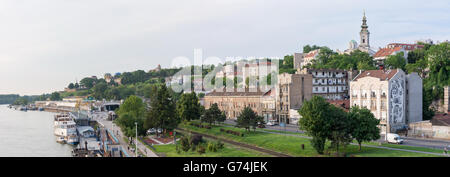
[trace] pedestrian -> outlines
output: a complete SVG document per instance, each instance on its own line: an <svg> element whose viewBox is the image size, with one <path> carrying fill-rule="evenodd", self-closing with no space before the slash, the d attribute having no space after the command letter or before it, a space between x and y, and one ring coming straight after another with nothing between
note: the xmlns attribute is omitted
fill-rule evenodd
<svg viewBox="0 0 450 177"><path fill-rule="evenodd" d="M447 147L444 147L444 154L447 154L448 152L448 151Z"/></svg>

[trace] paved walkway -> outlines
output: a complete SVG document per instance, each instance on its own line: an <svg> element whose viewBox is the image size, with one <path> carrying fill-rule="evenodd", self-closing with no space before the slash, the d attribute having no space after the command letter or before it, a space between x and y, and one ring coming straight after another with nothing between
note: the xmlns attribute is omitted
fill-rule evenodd
<svg viewBox="0 0 450 177"><path fill-rule="evenodd" d="M125 137L120 129L120 127L115 124L111 121L106 120L107 114L108 113L102 112L98 113L94 113L93 115L93 119L95 120L99 123L104 127L112 132L112 130L114 134L118 140L122 148L127 152L130 157L136 157L135 153L128 149L128 145L129 146L127 142L125 142L123 138ZM137 143L137 149L143 154L147 157L157 157L157 155L143 144L139 141Z"/></svg>

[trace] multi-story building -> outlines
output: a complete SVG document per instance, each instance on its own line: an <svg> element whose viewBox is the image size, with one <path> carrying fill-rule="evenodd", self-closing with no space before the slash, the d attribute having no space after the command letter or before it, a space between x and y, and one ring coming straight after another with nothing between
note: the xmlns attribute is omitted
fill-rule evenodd
<svg viewBox="0 0 450 177"><path fill-rule="evenodd" d="M297 73L302 74L308 74L312 76L312 94L315 95L321 96L329 100L337 100L348 99L348 91L349 89L348 84L350 79L354 76L356 72L348 71L344 70L328 69L305 69L300 70L298 67Z"/></svg>
<svg viewBox="0 0 450 177"><path fill-rule="evenodd" d="M307 65L312 63L313 60L317 59L317 58L319 55L320 49L315 49L317 50L313 50L307 53L294 53L294 68L302 68Z"/></svg>
<svg viewBox="0 0 450 177"><path fill-rule="evenodd" d="M296 110L300 109L304 101L308 100L312 98L312 76L309 74L292 74L284 73L279 75L278 76L278 84L276 88L276 110L278 122L283 123L292 124L296 124L298 120L297 116L292 115L292 110Z"/></svg>
<svg viewBox="0 0 450 177"><path fill-rule="evenodd" d="M424 46L425 45L414 44L394 43L390 43L384 48L379 49L374 55L374 61L375 61L377 65L382 66L384 65L384 61L391 55L395 55L401 52L403 52L403 56L407 61L408 53L408 52L412 51L416 49L423 48Z"/></svg>
<svg viewBox="0 0 450 177"><path fill-rule="evenodd" d="M261 101L264 98L269 99L263 96L269 92L263 92L259 90L255 91L250 91L252 90L246 89L241 92L236 89L232 92L227 92L225 89L222 91L215 90L211 92L206 94L204 98L204 103L205 109L209 109L213 103L217 103L220 110L225 112L227 119L237 119L244 107L249 107L259 115L262 116L263 114L263 105Z"/></svg>
<svg viewBox="0 0 450 177"><path fill-rule="evenodd" d="M264 120L266 123L272 120L276 121L276 89L274 88L264 94L261 99L262 109L262 115L264 118Z"/></svg>
<svg viewBox="0 0 450 177"><path fill-rule="evenodd" d="M381 133L392 132L399 130L405 129L407 124L423 120L422 119L422 80L418 74L414 73L407 75L400 69L393 70L368 70L360 73L350 83L350 94L351 92L350 102L351 106L356 106L368 108L380 122Z"/></svg>

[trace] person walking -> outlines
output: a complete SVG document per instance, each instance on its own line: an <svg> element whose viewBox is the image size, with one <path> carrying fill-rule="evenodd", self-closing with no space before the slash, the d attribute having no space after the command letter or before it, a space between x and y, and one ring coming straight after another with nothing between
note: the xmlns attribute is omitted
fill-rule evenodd
<svg viewBox="0 0 450 177"><path fill-rule="evenodd" d="M444 154L448 155L446 154L448 154L448 150L447 147L444 147Z"/></svg>

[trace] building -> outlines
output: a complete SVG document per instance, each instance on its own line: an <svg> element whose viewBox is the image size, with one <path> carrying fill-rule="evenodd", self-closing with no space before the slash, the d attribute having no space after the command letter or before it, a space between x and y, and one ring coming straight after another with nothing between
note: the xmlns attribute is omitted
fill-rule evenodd
<svg viewBox="0 0 450 177"><path fill-rule="evenodd" d="M352 79L356 72L348 71L344 70L330 69L305 69L307 68L301 70L297 68L297 73L302 74L308 74L312 75L312 94L314 95L321 96L328 100L337 100L348 99L348 95L349 87L348 85L350 80Z"/></svg>
<svg viewBox="0 0 450 177"><path fill-rule="evenodd" d="M394 70L369 70L359 73L350 83L350 104L353 106L365 107L371 111L377 119L380 119L380 126L382 134L386 133L386 129L389 132L396 132L399 130L405 130L408 124L422 120L422 80L418 74L414 73L407 75L400 69L396 69Z"/></svg>
<svg viewBox="0 0 450 177"><path fill-rule="evenodd" d="M445 139L450 140L450 115L447 113L439 113L441 114L437 114L430 120L423 121L411 123L409 125L408 132L408 136L424 138L428 138Z"/></svg>
<svg viewBox="0 0 450 177"><path fill-rule="evenodd" d="M276 88L276 107L277 121L281 123L296 124L299 119L293 115L291 109L296 110L300 109L304 101L308 100L312 98L312 75L308 74L292 74L285 73L278 75L278 84Z"/></svg>
<svg viewBox="0 0 450 177"><path fill-rule="evenodd" d="M276 89L274 88L264 94L261 99L262 109L262 115L264 118L264 120L266 123L272 120L272 121L276 121Z"/></svg>
<svg viewBox="0 0 450 177"><path fill-rule="evenodd" d="M320 49L315 49L317 50L313 50L307 53L294 53L294 68L300 68L300 69L309 64L312 64L312 61L318 58L320 51Z"/></svg>
<svg viewBox="0 0 450 177"><path fill-rule="evenodd" d="M370 48L370 33L368 29L367 20L367 19L364 11L361 28L360 35L360 42L359 46L355 40L351 40L349 44L349 48L347 49L343 52L338 51L338 53L344 53L349 54L354 51L357 50L359 50L370 54L371 56L375 54L375 51Z"/></svg>
<svg viewBox="0 0 450 177"><path fill-rule="evenodd" d="M227 119L237 119L244 107L249 107L259 115L262 116L263 114L263 105L261 101L267 92L263 92L259 90L253 91L246 89L243 91L239 91L235 88L233 92L228 92L224 90L222 91L215 90L211 92L206 94L204 98L204 103L205 109L208 109L216 102L220 110L225 112Z"/></svg>
<svg viewBox="0 0 450 177"><path fill-rule="evenodd" d="M407 62L408 52L412 51L416 49L419 49L424 47L424 45L413 44L395 43L390 43L384 48L379 49L373 56L375 61L378 66L382 66L384 65L384 61L389 57L387 56L395 55L401 52L403 52L403 56Z"/></svg>

